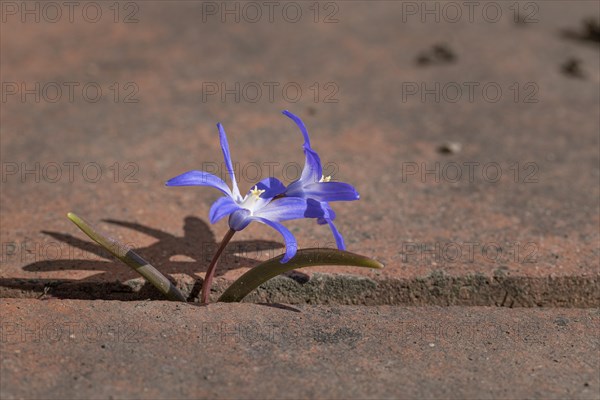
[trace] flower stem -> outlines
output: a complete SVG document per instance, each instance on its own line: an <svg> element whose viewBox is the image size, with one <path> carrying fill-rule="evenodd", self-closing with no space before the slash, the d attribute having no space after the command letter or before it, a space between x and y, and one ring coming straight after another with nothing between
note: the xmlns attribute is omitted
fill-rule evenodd
<svg viewBox="0 0 600 400"><path fill-rule="evenodd" d="M215 273L218 259L236 231L230 228L224 237L208 268L203 282L201 294L201 304L209 304L209 296L213 278Z"/></svg>

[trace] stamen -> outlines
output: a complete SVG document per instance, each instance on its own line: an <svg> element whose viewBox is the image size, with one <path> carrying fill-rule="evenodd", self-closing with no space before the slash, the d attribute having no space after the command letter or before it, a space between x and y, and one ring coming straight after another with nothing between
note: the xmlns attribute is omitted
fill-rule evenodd
<svg viewBox="0 0 600 400"><path fill-rule="evenodd" d="M256 185L250 192L253 197L255 197L255 199L258 199L262 193L263 193L267 190L258 190Z"/></svg>
<svg viewBox="0 0 600 400"><path fill-rule="evenodd" d="M330 176L325 177L325 176L322 175L322 176L319 182L330 182L332 177Z"/></svg>

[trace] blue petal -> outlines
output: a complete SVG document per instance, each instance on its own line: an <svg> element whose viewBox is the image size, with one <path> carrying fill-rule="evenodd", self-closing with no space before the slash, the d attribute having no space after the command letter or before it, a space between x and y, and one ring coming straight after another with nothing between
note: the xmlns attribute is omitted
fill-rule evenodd
<svg viewBox="0 0 600 400"><path fill-rule="evenodd" d="M330 205L326 202L321 202L321 206L325 213L325 217L326 219L335 220L336 216L336 214L335 212Z"/></svg>
<svg viewBox="0 0 600 400"><path fill-rule="evenodd" d="M319 155L315 151L310 148L304 148L305 158L305 163L300 179L305 185L318 182L322 177L322 167Z"/></svg>
<svg viewBox="0 0 600 400"><path fill-rule="evenodd" d="M318 154L310 149L305 149L306 160L303 171L300 178L289 185L286 190L286 196L295 197L307 197L304 191L304 187L307 185L319 182L322 176L322 169L320 160Z"/></svg>
<svg viewBox="0 0 600 400"><path fill-rule="evenodd" d="M232 197L232 192L223 180L212 174L202 171L192 170L194 171L189 171L171 179L166 182L166 186L208 186L216 188L228 196Z"/></svg>
<svg viewBox="0 0 600 400"><path fill-rule="evenodd" d="M264 190L266 191L259 196L263 199L267 199L269 200L285 192L286 188L284 184L276 178L270 177L262 180L254 186L256 186L258 190Z"/></svg>
<svg viewBox="0 0 600 400"><path fill-rule="evenodd" d="M344 240L334 224L333 221L336 217L336 215L334 211L331 207L327 202L321 202L320 204L325 214L323 217L317 218L317 223L320 225L328 224L331 230L336 241L337 248L341 250L345 250L345 245Z"/></svg>
<svg viewBox="0 0 600 400"><path fill-rule="evenodd" d="M229 174L232 181L232 184L234 199L241 200L241 197L236 180L229 148L225 131L221 123L218 123L217 125L219 132L221 146L227 170Z"/></svg>
<svg viewBox="0 0 600 400"><path fill-rule="evenodd" d="M307 185L304 188L304 196L320 201L324 201L328 202L333 201L347 201L358 200L360 196L354 187L346 183L340 182L320 182Z"/></svg>
<svg viewBox="0 0 600 400"><path fill-rule="evenodd" d="M285 263L291 259L296 254L297 250L297 243L292 233L283 225L273 221L264 218L256 217L251 217L256 221L267 225L273 228L279 232L283 236L286 247L285 255L280 262Z"/></svg>
<svg viewBox="0 0 600 400"><path fill-rule="evenodd" d="M303 183L299 185L317 182L322 178L322 167L319 155L311 148L309 136L305 125L299 117L286 110L282 113L293 120L297 125L301 131L304 137L304 142L305 164L299 181Z"/></svg>
<svg viewBox="0 0 600 400"><path fill-rule="evenodd" d="M209 217L211 224L215 223L219 220L241 208L231 197L226 196L220 198L213 203L209 212Z"/></svg>
<svg viewBox="0 0 600 400"><path fill-rule="evenodd" d="M229 227L235 231L240 231L247 227L249 223L253 220L251 214L249 210L242 208L240 208L232 213L229 218Z"/></svg>
<svg viewBox="0 0 600 400"><path fill-rule="evenodd" d="M343 237L342 236L337 229L331 219L326 219L324 220L328 223L331 230L336 241L337 248L341 250L345 250L346 249Z"/></svg>
<svg viewBox="0 0 600 400"><path fill-rule="evenodd" d="M304 146L310 148L310 141L308 133L306 128L302 120L297 116L285 109L282 113L294 121L302 132L305 141Z"/></svg>
<svg viewBox="0 0 600 400"><path fill-rule="evenodd" d="M255 212L255 216L277 222L294 219L309 218L315 218L324 217L325 215L320 203L311 199L305 199L297 197L283 197L272 201L267 205L261 209Z"/></svg>
<svg viewBox="0 0 600 400"><path fill-rule="evenodd" d="M240 205L253 213L257 212L267 205L273 198L281 194L286 190L285 185L275 178L271 177L262 180L253 187L248 193ZM259 190L265 190L257 199L252 193L255 187Z"/></svg>

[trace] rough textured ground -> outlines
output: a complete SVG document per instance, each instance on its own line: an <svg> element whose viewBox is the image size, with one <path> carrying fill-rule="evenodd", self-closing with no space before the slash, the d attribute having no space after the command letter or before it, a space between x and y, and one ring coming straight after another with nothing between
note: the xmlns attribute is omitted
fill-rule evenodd
<svg viewBox="0 0 600 400"><path fill-rule="evenodd" d="M422 308L341 306L337 307L307 306L290 307L243 304L219 304L206 307L165 302L49 301L4 299L1 304L2 328L1 395L3 399L33 398L56 399L79 398L151 399L192 398L271 398L278 399L315 398L319 399L444 398L479 399L492 398L597 399L600 392L598 346L599 310L516 309L476 307Z"/></svg>
<svg viewBox="0 0 600 400"><path fill-rule="evenodd" d="M65 2L0 2L0 246L0 398L128 398L600 398L598 332L600 231L599 187L600 65L598 38L582 21L600 16L600 3L593 1L478 2L472 15L464 2L359 1L278 3L272 18L264 7L258 21L248 5L264 2L145 1L77 3L72 16ZM190 169L205 169L225 176L215 124L220 121L226 128L242 192L269 174L288 182L297 178L303 163L301 134L280 112L287 108L304 119L327 173L357 186L361 201L334 205L349 250L381 260L387 267L379 272L346 267L314 267L275 278L246 299L252 303L286 303L280 306L251 304L199 306L151 301L162 298L130 270L91 243L65 217L70 210L96 224L102 231L129 245L173 279L193 301L217 243L227 230L226 221L210 226L207 211L220 194L209 188L165 188L164 181ZM246 270L283 251L279 235L267 227L253 225L236 235L219 266L213 298ZM330 247L334 242L328 229L308 220L287 223L302 247Z"/></svg>

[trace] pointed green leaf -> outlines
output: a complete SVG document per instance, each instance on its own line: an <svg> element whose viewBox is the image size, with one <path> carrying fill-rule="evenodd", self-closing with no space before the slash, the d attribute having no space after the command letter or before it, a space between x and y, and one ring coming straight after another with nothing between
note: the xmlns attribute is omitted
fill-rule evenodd
<svg viewBox="0 0 600 400"><path fill-rule="evenodd" d="M116 240L103 235L100 233L87 222L73 213L67 213L68 218L93 240L133 269L165 295L169 300L186 302L186 297L181 293L177 287L162 274L158 270L127 246L120 243Z"/></svg>
<svg viewBox="0 0 600 400"><path fill-rule="evenodd" d="M349 252L334 249L312 248L298 250L295 256L285 264L280 264L283 255L278 256L262 263L248 271L233 283L221 296L218 301L223 302L239 302L252 291L265 282L274 277L290 270L312 266L327 265L342 265L363 267L379 269L384 265L377 261L364 256Z"/></svg>

